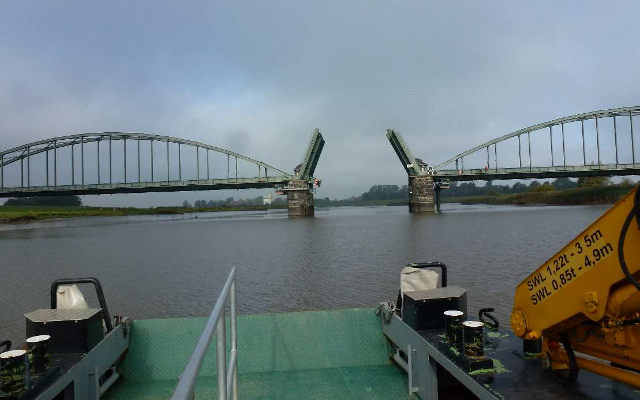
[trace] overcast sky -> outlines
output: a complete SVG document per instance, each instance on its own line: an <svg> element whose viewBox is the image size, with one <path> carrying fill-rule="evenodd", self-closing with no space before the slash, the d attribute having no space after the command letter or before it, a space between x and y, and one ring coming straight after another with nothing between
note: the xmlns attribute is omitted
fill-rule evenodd
<svg viewBox="0 0 640 400"><path fill-rule="evenodd" d="M317 196L343 198L366 191L373 184L406 184L406 174L385 137L386 128L399 128L415 154L433 165L490 139L536 123L581 112L640 104L640 3L634 2L444 2L436 4L419 1L293 1L103 2L70 1L60 2L5 1L0 3L0 150L41 139L91 131L139 131L196 140L235 151L288 171L299 163L314 127L320 128L327 142L315 174L324 180ZM179 204L183 200L254 197L267 191L241 191L103 196L85 198L86 204L131 205Z"/></svg>

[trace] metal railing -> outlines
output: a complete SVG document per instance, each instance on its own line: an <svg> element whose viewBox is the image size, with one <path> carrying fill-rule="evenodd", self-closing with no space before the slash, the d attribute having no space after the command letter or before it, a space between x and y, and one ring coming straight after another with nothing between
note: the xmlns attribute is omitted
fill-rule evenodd
<svg viewBox="0 0 640 400"><path fill-rule="evenodd" d="M195 385L215 330L216 338L216 357L218 386L218 400L238 400L237 367L237 319L235 282L236 270L235 266L231 271L210 315L206 323L202 333L172 394L171 400L190 400L195 398ZM225 314L225 300L229 297L231 332L230 340L231 348L228 367L226 361L226 337Z"/></svg>

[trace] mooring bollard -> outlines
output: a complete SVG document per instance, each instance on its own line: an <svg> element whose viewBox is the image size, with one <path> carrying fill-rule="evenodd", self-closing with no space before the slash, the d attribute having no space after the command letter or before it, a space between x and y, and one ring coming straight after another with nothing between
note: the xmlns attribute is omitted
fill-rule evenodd
<svg viewBox="0 0 640 400"><path fill-rule="evenodd" d="M28 347L28 356L30 364L30 370L34 373L41 373L47 370L49 366L50 356L49 347L50 335L40 335L31 337L26 340Z"/></svg>
<svg viewBox="0 0 640 400"><path fill-rule="evenodd" d="M25 386L25 380L26 350L11 350L0 354L0 391L3 393L12 394L20 392Z"/></svg>
<svg viewBox="0 0 640 400"><path fill-rule="evenodd" d="M462 323L463 329L464 344L465 354L470 357L483 357L483 339L483 328L484 324L479 321L466 321Z"/></svg>
<svg viewBox="0 0 640 400"><path fill-rule="evenodd" d="M463 346L463 341L462 322L464 314L462 311L456 310L449 310L444 312L446 328L446 333L449 343L459 350L461 350Z"/></svg>

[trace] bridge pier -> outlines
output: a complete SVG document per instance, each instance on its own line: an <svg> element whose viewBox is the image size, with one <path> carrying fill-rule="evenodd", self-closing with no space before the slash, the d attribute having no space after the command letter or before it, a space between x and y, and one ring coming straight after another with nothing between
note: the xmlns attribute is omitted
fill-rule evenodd
<svg viewBox="0 0 640 400"><path fill-rule="evenodd" d="M409 213L415 213L434 212L435 189L433 176L426 175L410 176L409 177Z"/></svg>
<svg viewBox="0 0 640 400"><path fill-rule="evenodd" d="M313 193L309 183L306 181L298 180L296 181L290 181L286 189L288 209L288 217L314 217L314 210Z"/></svg>

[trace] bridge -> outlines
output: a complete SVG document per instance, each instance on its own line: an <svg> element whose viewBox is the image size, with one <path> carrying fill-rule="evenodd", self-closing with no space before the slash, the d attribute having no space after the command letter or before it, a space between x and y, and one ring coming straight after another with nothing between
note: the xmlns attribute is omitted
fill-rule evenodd
<svg viewBox="0 0 640 400"><path fill-rule="evenodd" d="M274 188L280 193L287 195L289 216L314 216L313 197L314 182L319 182L313 175L325 142L320 131L315 129L302 162L291 174L260 161L235 152L198 142L174 137L139 133L111 132L89 133L58 137L30 143L0 152L0 198L71 195L88 195L132 193ZM244 174L238 173L241 165Z"/></svg>
<svg viewBox="0 0 640 400"><path fill-rule="evenodd" d="M496 138L459 154L439 164L432 166L413 155L400 133L389 128L387 137L408 175L409 181L409 212L431 212L440 209L440 192L450 181L495 180L596 176L640 175L640 161L636 157L634 133L634 117L640 115L640 106L635 106L590 112L552 120L527 127ZM465 167L465 160L473 159L474 165ZM500 150L502 161L498 161L498 145L506 150Z"/></svg>

